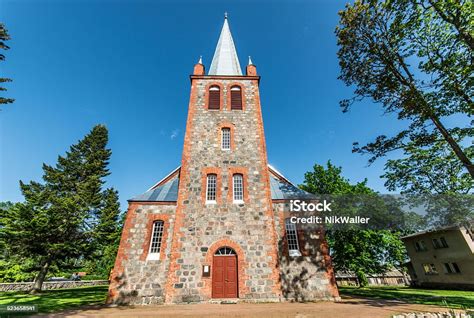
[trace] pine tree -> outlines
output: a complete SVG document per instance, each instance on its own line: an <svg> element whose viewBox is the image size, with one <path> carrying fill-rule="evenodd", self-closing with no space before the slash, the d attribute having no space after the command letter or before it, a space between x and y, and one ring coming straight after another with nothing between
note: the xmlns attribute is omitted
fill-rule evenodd
<svg viewBox="0 0 474 318"><path fill-rule="evenodd" d="M3 23L0 23L0 49L4 50L8 50L9 48L10 47L5 44L5 41L10 40L10 37ZM2 97L0 97L0 104L4 104L11 103L15 100L14 99ZM0 76L0 83L11 82L11 79L7 78L1 78ZM5 55L0 53L0 61L4 61L5 59ZM2 87L0 87L0 91L6 91L6 88Z"/></svg>
<svg viewBox="0 0 474 318"><path fill-rule="evenodd" d="M105 126L97 125L81 140L76 144L72 146L65 156L59 156L55 167L43 164L43 177L44 183L32 182L26 184L20 181L21 189L26 201L16 205L8 211L2 221L3 227L0 232L5 239L8 247L14 255L24 258L34 258L40 266L32 292L41 291L42 285L51 266L59 264L65 260L86 255L93 250L95 236L94 232L98 223L102 224L105 232L114 218L109 218L110 212L103 212L112 210L118 207L110 202L117 201L117 194L112 188L102 192L103 180L109 173L107 166L112 151L106 148L108 140L108 132Z"/></svg>

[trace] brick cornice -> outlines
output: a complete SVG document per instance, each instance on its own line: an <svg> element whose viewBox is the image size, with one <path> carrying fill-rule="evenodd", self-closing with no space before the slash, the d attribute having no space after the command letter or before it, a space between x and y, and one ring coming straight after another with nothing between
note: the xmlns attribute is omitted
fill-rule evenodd
<svg viewBox="0 0 474 318"><path fill-rule="evenodd" d="M191 81L195 79L209 79L228 80L256 80L258 83L260 80L260 76L245 76L225 75L190 75L190 77Z"/></svg>

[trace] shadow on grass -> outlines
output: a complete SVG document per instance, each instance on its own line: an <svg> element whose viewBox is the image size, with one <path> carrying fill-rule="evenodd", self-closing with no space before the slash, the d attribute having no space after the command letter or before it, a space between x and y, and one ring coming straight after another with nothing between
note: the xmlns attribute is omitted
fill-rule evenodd
<svg viewBox="0 0 474 318"><path fill-rule="evenodd" d="M461 309L474 308L474 292L462 291L450 291L436 290L420 289L404 287L368 287L364 288L348 287L338 287L342 296L357 296L371 299L388 300L416 304L433 305L443 307L447 306L451 308Z"/></svg>
<svg viewBox="0 0 474 318"><path fill-rule="evenodd" d="M40 294L35 295L31 295L25 292L4 292L0 293L0 306L13 305L37 305L39 313L48 313L70 309L76 307L100 305L104 305L107 296L108 286L93 286L91 287L86 287L70 289L52 290L48 290L44 291Z"/></svg>

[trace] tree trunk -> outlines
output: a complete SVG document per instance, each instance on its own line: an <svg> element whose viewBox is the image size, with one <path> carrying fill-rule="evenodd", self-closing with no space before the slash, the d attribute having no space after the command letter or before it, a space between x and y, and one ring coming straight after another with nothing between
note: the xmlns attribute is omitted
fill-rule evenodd
<svg viewBox="0 0 474 318"><path fill-rule="evenodd" d="M42 290L42 286L48 272L49 268L51 264L51 260L49 259L45 261L36 277L35 276L34 284L30 292L32 294L40 293Z"/></svg>
<svg viewBox="0 0 474 318"><path fill-rule="evenodd" d="M440 121L438 117L432 113L430 115L431 120L443 136L454 152L459 159L465 167L474 180L474 165L463 151L457 142L452 137L444 126Z"/></svg>

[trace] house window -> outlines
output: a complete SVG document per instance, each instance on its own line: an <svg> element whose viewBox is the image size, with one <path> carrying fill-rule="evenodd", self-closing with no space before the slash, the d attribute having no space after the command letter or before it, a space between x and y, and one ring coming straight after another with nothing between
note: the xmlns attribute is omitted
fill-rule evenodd
<svg viewBox="0 0 474 318"><path fill-rule="evenodd" d="M438 274L437 270L434 264L422 264L423 268L424 271L426 275L433 275Z"/></svg>
<svg viewBox="0 0 474 318"><path fill-rule="evenodd" d="M296 225L289 220L291 219L286 219L285 224L287 240L289 253L289 256L301 256L301 253L299 249L298 238L297 230L296 229Z"/></svg>
<svg viewBox="0 0 474 318"><path fill-rule="evenodd" d="M159 259L164 227L164 221L160 220L153 222L152 236L151 234L151 237L149 253L147 258L150 259Z"/></svg>
<svg viewBox="0 0 474 318"><path fill-rule="evenodd" d="M232 86L231 89L231 109L234 110L242 110L242 95L241 88L238 86Z"/></svg>
<svg viewBox="0 0 474 318"><path fill-rule="evenodd" d="M221 94L219 86L211 86L209 89L209 96L208 105L208 109L219 110L220 108L220 94Z"/></svg>
<svg viewBox="0 0 474 318"><path fill-rule="evenodd" d="M427 248L425 242L422 240L418 241L416 241L415 244L415 249L417 252L426 251L427 251Z"/></svg>
<svg viewBox="0 0 474 318"><path fill-rule="evenodd" d="M444 237L440 237L440 241L443 248L447 248L449 247Z"/></svg>
<svg viewBox="0 0 474 318"><path fill-rule="evenodd" d="M222 128L221 133L221 146L222 150L230 150L231 148L231 132L230 128Z"/></svg>
<svg viewBox="0 0 474 318"><path fill-rule="evenodd" d="M233 177L233 198L234 202L243 202L243 175L241 174L234 174Z"/></svg>
<svg viewBox="0 0 474 318"><path fill-rule="evenodd" d="M436 238L432 239L433 245L435 249L446 248L448 247L448 245L444 237L440 237L439 239Z"/></svg>
<svg viewBox="0 0 474 318"><path fill-rule="evenodd" d="M443 266L444 264L445 273L447 274L451 274L460 273L460 270L457 264L457 263L452 262L454 263L444 263Z"/></svg>
<svg viewBox="0 0 474 318"><path fill-rule="evenodd" d="M208 176L207 174L207 180L206 199L206 203L215 203L216 201L216 193L217 179L217 175L213 174L209 174Z"/></svg>

